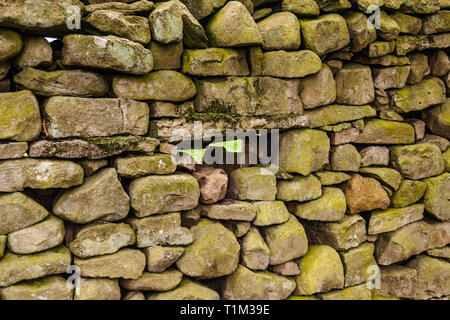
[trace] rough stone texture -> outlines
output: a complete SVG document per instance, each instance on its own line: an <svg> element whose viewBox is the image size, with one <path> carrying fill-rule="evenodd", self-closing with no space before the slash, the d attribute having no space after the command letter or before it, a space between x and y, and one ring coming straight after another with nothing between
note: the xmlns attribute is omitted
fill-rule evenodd
<svg viewBox="0 0 450 320"><path fill-rule="evenodd" d="M215 169L207 167L204 167L193 173L193 175L197 180L199 184L200 188L200 202L204 204L208 204L215 203L221 200L226 196L228 183L228 176L223 169Z"/></svg>
<svg viewBox="0 0 450 320"><path fill-rule="evenodd" d="M260 74L264 76L269 76L285 78L300 78L308 75L317 73L321 67L321 62L319 57L313 52L309 50L303 50L294 52L280 51L270 51L262 54L261 72Z"/></svg>
<svg viewBox="0 0 450 320"><path fill-rule="evenodd" d="M198 203L200 193L200 189L196 179L190 175L182 173L158 176L149 176L136 179L132 181L129 187L129 192L131 200L131 205L134 210L137 217L143 217L158 213L172 212L176 211L193 209Z"/></svg>
<svg viewBox="0 0 450 320"><path fill-rule="evenodd" d="M444 221L450 218L450 213L448 209L450 204L449 195L450 191L449 189L450 177L450 173L447 172L439 176L425 179L424 181L426 184L426 190L423 201L425 205L425 210L432 215L438 219Z"/></svg>
<svg viewBox="0 0 450 320"><path fill-rule="evenodd" d="M447 99L444 103L427 110L423 112L423 117L425 121L427 126L431 131L434 134L442 136L450 140L450 121L449 117L450 111L450 99Z"/></svg>
<svg viewBox="0 0 450 320"><path fill-rule="evenodd" d="M261 229L261 232L271 253L270 260L270 265L278 265L302 256L305 254L308 249L308 240L305 233L305 229L303 227L293 215L290 215L289 220L284 223L277 225L269 226Z"/></svg>
<svg viewBox="0 0 450 320"><path fill-rule="evenodd" d="M74 300L120 300L121 294L118 280L112 279L91 278L87 278L81 277L80 282L80 290L75 290Z"/></svg>
<svg viewBox="0 0 450 320"><path fill-rule="evenodd" d="M203 279L208 279L215 278L231 274L235 271L238 265L240 246L235 237L232 233L219 223L204 219L195 226L190 229L194 238L194 242L186 247L185 253L176 263L179 270L188 276Z"/></svg>
<svg viewBox="0 0 450 320"><path fill-rule="evenodd" d="M337 252L331 247L323 245L314 245L309 247L309 249L306 255L296 261L301 271L300 275L294 277L297 285L293 294L302 295L309 295L321 292L325 292L337 288L343 288L344 284L344 269L340 258Z"/></svg>
<svg viewBox="0 0 450 320"><path fill-rule="evenodd" d="M38 137L41 131L41 116L39 110L39 106L37 101L33 94L27 90L15 92L0 93L0 110L1 114L0 139L8 139L16 141L29 141Z"/></svg>
<svg viewBox="0 0 450 320"><path fill-rule="evenodd" d="M116 253L109 255L102 256L85 259L74 258L74 265L79 267L81 276L86 277L116 278L133 279L139 278L143 273L146 263L145 255L141 251L133 249L122 249Z"/></svg>
<svg viewBox="0 0 450 320"><path fill-rule="evenodd" d="M14 81L18 86L32 91L39 96L60 96L97 97L104 96L108 89L108 85L105 79L100 74L88 71L78 70L63 70L48 72L32 68L27 68L14 76Z"/></svg>
<svg viewBox="0 0 450 320"><path fill-rule="evenodd" d="M295 282L291 279L268 272L253 272L241 265L240 265L233 274L225 278L221 294L225 300L278 300L287 298L291 294L295 287ZM252 286L252 290L248 290L248 286Z"/></svg>
<svg viewBox="0 0 450 320"><path fill-rule="evenodd" d="M299 49L301 41L300 34L300 25L298 20L295 15L289 12L278 12L257 23L259 29L263 40L262 49L269 51L270 50L295 50Z"/></svg>
<svg viewBox="0 0 450 320"><path fill-rule="evenodd" d="M374 244L369 242L365 242L359 246L348 250L339 252L342 262L344 266L345 282L345 287L348 287L364 283L371 277L372 273L372 269L377 267L376 261L373 255L374 251Z"/></svg>
<svg viewBox="0 0 450 320"><path fill-rule="evenodd" d="M151 247L145 248L144 253L146 254L147 262L147 270L150 272L163 272L180 258L184 254L185 250L183 247L169 247L155 246Z"/></svg>
<svg viewBox="0 0 450 320"><path fill-rule="evenodd" d="M136 178L142 176L155 174L159 175L170 174L175 172L176 168L176 162L173 156L169 155L160 154L156 154L151 156L132 156L117 158L114 162L114 166L116 169L119 176L129 178Z"/></svg>
<svg viewBox="0 0 450 320"><path fill-rule="evenodd" d="M416 202L421 199L425 192L427 188L426 184L420 181L406 180L402 180L399 187L391 197L391 207L405 207Z"/></svg>
<svg viewBox="0 0 450 320"><path fill-rule="evenodd" d="M266 270L269 264L270 257L271 253L269 249L257 228L251 227L249 231L243 236L240 242L241 250L241 255L240 260L243 265L248 268L252 270Z"/></svg>
<svg viewBox="0 0 450 320"><path fill-rule="evenodd" d="M336 101L341 104L356 105L364 105L373 101L375 96L374 89L370 67L357 64L350 64L344 66L336 75L336 90L337 94Z"/></svg>
<svg viewBox="0 0 450 320"><path fill-rule="evenodd" d="M0 261L0 287L6 287L21 281L35 279L49 275L58 274L62 274L66 272L71 263L71 258L69 250L63 246L59 246L59 247L42 252L29 255L17 255L7 252Z"/></svg>
<svg viewBox="0 0 450 320"><path fill-rule="evenodd" d="M178 286L182 279L183 274L177 270L169 270L159 273L150 273L144 272L139 278L135 279L121 279L120 283L122 287L128 290L156 291L168 291L173 289Z"/></svg>
<svg viewBox="0 0 450 320"><path fill-rule="evenodd" d="M116 252L123 247L135 244L136 238L133 229L128 224L122 223L115 224L111 223L95 223L82 228L77 234L74 240L70 245L70 251L79 258L87 258L102 255L111 254Z"/></svg>
<svg viewBox="0 0 450 320"><path fill-rule="evenodd" d="M308 238L311 244L319 244L328 245L337 250L347 250L351 248L356 247L366 240L366 228L364 219L358 215L347 215L339 221L335 222L324 223L313 221L305 221L304 223Z"/></svg>
<svg viewBox="0 0 450 320"><path fill-rule="evenodd" d="M50 276L39 279L28 281L0 289L0 298L3 300L72 300L73 294L73 289L68 288L67 284L67 280L59 276Z"/></svg>
<svg viewBox="0 0 450 320"><path fill-rule="evenodd" d="M60 188L65 189L82 184L84 173L82 168L77 164L69 161L30 159L18 159L16 160L8 160L0 161L0 192L10 192L21 191L25 188L41 189Z"/></svg>
<svg viewBox="0 0 450 320"><path fill-rule="evenodd" d="M371 119L366 121L365 126L356 143L371 144L399 144L414 143L415 139L415 133L414 129L411 125L404 123L385 120L377 119Z"/></svg>
<svg viewBox="0 0 450 320"><path fill-rule="evenodd" d="M137 100L160 100L177 102L181 102L189 99L195 96L197 92L195 85L191 79L178 72L170 70L162 70L149 73L146 75L140 77L120 76L115 76L113 79L112 87L116 95L120 97L129 98Z"/></svg>
<svg viewBox="0 0 450 320"><path fill-rule="evenodd" d="M23 37L23 49L19 56L17 57L15 62L17 66L21 69L32 67L48 67L52 64L53 60L53 51L51 46L45 38L39 37Z"/></svg>
<svg viewBox="0 0 450 320"><path fill-rule="evenodd" d="M215 291L205 286L191 280L187 279L183 279L181 283L178 287L173 290L161 293L154 293L147 296L147 300L219 300L219 294Z"/></svg>
<svg viewBox="0 0 450 320"><path fill-rule="evenodd" d="M127 221L134 230L136 234L136 244L138 248L141 248L164 245L186 245L192 243L193 237L187 228L181 227L181 218L179 213L168 213L170 214L160 215L140 219L132 218Z"/></svg>
<svg viewBox="0 0 450 320"><path fill-rule="evenodd" d="M31 226L8 234L8 249L12 252L18 254L29 254L46 250L60 245L63 241L65 233L64 225L63 221L53 216L49 216L43 221Z"/></svg>
<svg viewBox="0 0 450 320"><path fill-rule="evenodd" d="M301 202L313 200L319 198L322 194L322 190L320 181L313 175L311 175L304 177L296 175L291 180L277 181L277 192L276 197L278 200L289 201L296 201Z"/></svg>
<svg viewBox="0 0 450 320"><path fill-rule="evenodd" d="M43 103L43 110L45 121L44 127L47 133L50 138L56 138L79 137L83 138L98 137L105 137L111 135L127 134L146 135L148 127L149 111L147 103L126 99L112 99L108 98L96 99L58 96L50 98Z"/></svg>
<svg viewBox="0 0 450 320"><path fill-rule="evenodd" d="M346 22L344 18L337 14L328 14L312 19L301 19L300 22L303 40L306 47L321 56L330 52L336 51L346 46L350 43L350 37ZM316 35L320 33L320 37Z"/></svg>
<svg viewBox="0 0 450 320"><path fill-rule="evenodd" d="M269 170L264 168L252 167L247 168L243 168L233 171L230 176L228 191L228 197L235 198L241 200L274 200L277 192L276 187L276 176Z"/></svg>
<svg viewBox="0 0 450 320"><path fill-rule="evenodd" d="M316 130L303 129L299 130L292 130L281 134L280 139L280 164L286 171L301 174L306 176L312 172L318 170L328 163L329 140L325 132Z"/></svg>
<svg viewBox="0 0 450 320"><path fill-rule="evenodd" d="M325 187L322 194L319 199L304 203L290 203L288 207L290 211L301 219L321 221L338 221L344 217L346 209L346 200L344 194L340 189L331 187Z"/></svg>
<svg viewBox="0 0 450 320"><path fill-rule="evenodd" d="M153 66L153 58L150 50L144 48L142 45L132 41L114 36L98 36L76 35L68 35L63 38L64 44L62 55L62 62L64 65L112 70L127 73L139 75L146 74L152 70Z"/></svg>
<svg viewBox="0 0 450 320"><path fill-rule="evenodd" d="M290 215L283 201L258 201L252 203L256 210L256 216L252 223L256 226L268 226L276 224L281 224L285 222L289 219Z"/></svg>
<svg viewBox="0 0 450 320"><path fill-rule="evenodd" d="M384 210L380 210L372 212L369 223L368 230L368 234L376 234L394 231L407 224L423 219L424 204L416 204L408 207L400 208L391 208Z"/></svg>
<svg viewBox="0 0 450 320"><path fill-rule="evenodd" d="M67 191L61 193L53 207L53 212L60 217L66 220L80 224L88 223L98 219L109 221L114 221L123 219L127 215L130 208L130 199L124 190L118 178L116 170L111 168L107 168L85 179L82 185Z"/></svg>
<svg viewBox="0 0 450 320"><path fill-rule="evenodd" d="M245 221L251 221L255 218L256 214L256 208L249 203L241 201L230 199L226 199L218 203L209 205L201 205L198 209L201 215L213 219L222 220Z"/></svg>

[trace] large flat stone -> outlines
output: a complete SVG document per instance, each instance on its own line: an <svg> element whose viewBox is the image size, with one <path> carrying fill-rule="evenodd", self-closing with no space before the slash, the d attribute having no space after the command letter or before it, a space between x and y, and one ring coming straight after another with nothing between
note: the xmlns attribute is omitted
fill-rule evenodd
<svg viewBox="0 0 450 320"><path fill-rule="evenodd" d="M45 128L49 137L54 138L80 137L84 138L109 136L123 134L128 134L145 135L148 129L149 113L148 104L126 99L95 99L59 96L50 98L43 103L43 109L45 121Z"/></svg>

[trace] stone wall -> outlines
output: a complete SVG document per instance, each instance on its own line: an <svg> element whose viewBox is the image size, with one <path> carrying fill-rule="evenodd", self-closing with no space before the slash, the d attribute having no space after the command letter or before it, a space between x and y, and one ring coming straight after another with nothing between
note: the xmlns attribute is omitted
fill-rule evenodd
<svg viewBox="0 0 450 320"><path fill-rule="evenodd" d="M433 299L450 297L450 107L449 92L450 0L190 0L159 2L124 0L39 0L0 0L0 299ZM190 156L176 157L176 144L184 138L175 132L182 128L193 134L195 121L202 121L202 129L280 129L279 165L199 165ZM81 29L77 29L77 11L82 15ZM79 284L74 291L66 282Z"/></svg>

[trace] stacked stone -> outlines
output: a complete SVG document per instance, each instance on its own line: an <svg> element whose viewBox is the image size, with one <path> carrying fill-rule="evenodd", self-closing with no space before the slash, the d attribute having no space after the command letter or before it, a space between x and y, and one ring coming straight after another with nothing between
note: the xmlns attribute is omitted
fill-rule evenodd
<svg viewBox="0 0 450 320"><path fill-rule="evenodd" d="M126 0L48 0L44 1L0 0L0 189L0 299L127 299L131 300L216 299L447 299L450 295L450 109L449 90L450 2L446 0L239 0L190 0L153 2ZM203 121L202 129L281 129L279 166L197 166L190 157L181 161L174 156L175 144L187 138L177 133L181 128L194 136L196 121ZM74 7L83 15L81 30L70 26ZM75 279L75 289L66 285ZM51 44L46 37L57 37Z"/></svg>

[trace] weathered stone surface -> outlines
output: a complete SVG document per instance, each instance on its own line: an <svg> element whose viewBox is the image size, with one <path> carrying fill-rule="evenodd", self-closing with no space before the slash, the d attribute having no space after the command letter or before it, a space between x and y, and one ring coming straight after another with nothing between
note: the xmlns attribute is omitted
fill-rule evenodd
<svg viewBox="0 0 450 320"><path fill-rule="evenodd" d="M360 169L360 173L364 175L364 176L368 176L378 180L381 184L393 190L397 190L398 189L402 179L401 173L396 170L390 168L378 167L368 167Z"/></svg>
<svg viewBox="0 0 450 320"><path fill-rule="evenodd" d="M372 300L372 291L368 288L367 284L362 284L355 286L351 287L347 287L341 290L333 290L329 292L319 294L319 297L323 300Z"/></svg>
<svg viewBox="0 0 450 320"><path fill-rule="evenodd" d="M0 196L0 234L6 234L23 229L41 221L49 214L47 210L38 203L28 196L19 192L5 194Z"/></svg>
<svg viewBox="0 0 450 320"><path fill-rule="evenodd" d="M32 68L27 68L14 76L14 82L21 88L27 89L32 91L39 96L59 96L57 95L84 97L100 97L105 95L108 89L108 85L105 79L99 74L93 72L80 70L61 70L48 72Z"/></svg>
<svg viewBox="0 0 450 320"><path fill-rule="evenodd" d="M337 14L327 14L314 19L304 19L300 20L303 40L307 48L315 52L320 56L341 49L350 43L350 37L345 19ZM320 36L316 35L320 34Z"/></svg>
<svg viewBox="0 0 450 320"><path fill-rule="evenodd" d="M23 38L23 49L18 57L16 58L15 63L20 69L31 67L48 67L52 64L53 60L53 51L51 46L44 37L30 37L28 36Z"/></svg>
<svg viewBox="0 0 450 320"><path fill-rule="evenodd" d="M414 144L416 145L396 146L391 148L391 162L392 166L400 171L404 177L415 180L437 175L443 173L445 169L445 163L441 156L441 152L437 146L430 144Z"/></svg>
<svg viewBox="0 0 450 320"><path fill-rule="evenodd" d="M271 269L273 272L286 276L291 276L298 275L300 274L300 270L297 264L293 261L291 261L278 265L272 266Z"/></svg>
<svg viewBox="0 0 450 320"><path fill-rule="evenodd" d="M304 295L310 295L315 293L324 292L337 288L343 288L344 284L344 269L340 258L337 252L331 247L323 245L314 245L309 247L309 249L306 255L296 261L301 271L300 275L295 276L296 285L297 286L293 294Z"/></svg>
<svg viewBox="0 0 450 320"><path fill-rule="evenodd" d="M84 224L99 219L110 221L114 221L122 219L126 217L130 208L130 199L124 190L118 178L116 170L112 168L107 168L87 178L82 185L67 191L60 194L53 207L53 212L61 218L80 224Z"/></svg>
<svg viewBox="0 0 450 320"><path fill-rule="evenodd" d="M8 247L11 252L18 254L29 254L46 250L60 245L63 241L65 233L64 225L63 221L53 216L49 216L48 218L34 225L28 227L8 234Z"/></svg>
<svg viewBox="0 0 450 320"><path fill-rule="evenodd" d="M134 152L148 154L152 154L160 142L153 138L137 136L115 136L113 137L103 137L89 138L85 140L76 139L72 140L61 140L57 141L43 140L34 142L30 145L29 156L38 158L47 158L54 157L66 159L76 159L81 158L96 159L100 159L126 152Z"/></svg>
<svg viewBox="0 0 450 320"><path fill-rule="evenodd" d="M360 216L355 214L353 215L346 215L339 221L326 223L313 221L304 221L304 224L308 239L311 244L329 245L330 246L337 250L346 250L358 246L366 240L366 227L364 219Z"/></svg>
<svg viewBox="0 0 450 320"><path fill-rule="evenodd" d="M359 153L356 148L351 144L344 144L330 149L330 162L329 166L331 170L336 171L345 171L358 172L360 167L361 157Z"/></svg>
<svg viewBox="0 0 450 320"><path fill-rule="evenodd" d="M371 43L376 40L377 36L376 30L371 23L368 23L368 19L362 12L349 11L343 14L346 21L351 41L351 48L352 52L359 52L365 48Z"/></svg>
<svg viewBox="0 0 450 320"><path fill-rule="evenodd" d="M403 5L408 12L410 12L420 14L430 14L440 10L440 0L432 0L428 1L420 0L416 0L414 1L406 1Z"/></svg>
<svg viewBox="0 0 450 320"><path fill-rule="evenodd" d="M375 250L375 254L378 264L383 265L390 265L397 262L405 260L414 255L416 255L430 249L447 245L450 241L449 223L429 223L422 220L406 225L395 231L380 235L377 240Z"/></svg>
<svg viewBox="0 0 450 320"><path fill-rule="evenodd" d="M166 70L177 69L181 68L181 57L183 54L183 44L181 41L177 43L171 44L161 44L155 41L152 41L149 46L150 51L152 52L153 60L153 70Z"/></svg>
<svg viewBox="0 0 450 320"><path fill-rule="evenodd" d="M252 270L266 270L269 264L270 257L271 253L269 249L261 235L256 227L251 227L248 232L244 235L240 241L241 250L240 253L240 260L243 265L248 268Z"/></svg>
<svg viewBox="0 0 450 320"><path fill-rule="evenodd" d="M315 53L309 50L302 50L300 51L291 52L283 51L271 51L263 53L262 58L261 71L261 75L266 76L271 76L283 78L297 78L304 77L311 74L317 73L321 67L321 60Z"/></svg>
<svg viewBox="0 0 450 320"><path fill-rule="evenodd" d="M3 26L16 28L25 31L32 31L35 33L41 33L47 35L54 33L58 33L62 31L69 31L66 23L67 15L67 7L72 6L78 6L82 12L84 8L84 4L78 0L69 0L62 3L58 0L49 0L44 3L40 1L36 2L34 1L18 0L12 2L8 0L2 0L0 4L2 5L3 9L0 14L0 25Z"/></svg>
<svg viewBox="0 0 450 320"><path fill-rule="evenodd" d="M313 200L319 198L322 194L321 183L314 175L310 175L305 177L299 176L294 176L293 180L277 181L277 193L276 197L278 200L289 201L297 201L301 202Z"/></svg>
<svg viewBox="0 0 450 320"><path fill-rule="evenodd" d="M114 161L114 166L116 169L119 176L129 178L136 178L142 176L154 174L161 175L174 173L177 167L176 162L173 156L169 155L161 154L157 154L150 156L130 156L118 158Z"/></svg>
<svg viewBox="0 0 450 320"><path fill-rule="evenodd" d="M198 80L197 84L198 94L195 100L195 111L200 112L227 113L248 116L281 115L288 115L302 114L302 103L299 97L299 80L284 80L267 77L229 77L222 79L212 79Z"/></svg>
<svg viewBox="0 0 450 320"><path fill-rule="evenodd" d="M49 275L57 274L61 274L66 272L71 263L71 256L69 250L62 246L39 253L28 255L17 255L7 252L0 261L0 287L6 287L21 281L35 279Z"/></svg>
<svg viewBox="0 0 450 320"><path fill-rule="evenodd" d="M0 298L3 300L73 300L73 290L67 286L67 280L59 276L50 276L43 278L24 282L4 288L0 289Z"/></svg>
<svg viewBox="0 0 450 320"><path fill-rule="evenodd" d="M430 67L431 75L441 77L446 75L450 69L450 61L448 56L444 50L433 51L429 56L429 65Z"/></svg>
<svg viewBox="0 0 450 320"><path fill-rule="evenodd" d="M450 292L450 263L436 258L432 258L425 255L419 255L407 264L408 267L413 268L417 271L417 279L418 287L415 298L418 299L429 299L435 297L449 296Z"/></svg>
<svg viewBox="0 0 450 320"><path fill-rule="evenodd" d="M422 20L419 18L396 11L395 12L391 12L389 13L389 17L395 21L398 25L400 33L419 34L422 28Z"/></svg>
<svg viewBox="0 0 450 320"><path fill-rule="evenodd" d="M175 71L167 70L163 70L161 71L156 71L140 77L124 76L115 76L113 79L112 87L116 95L120 97L129 98L137 100L158 100L180 102L187 100L195 96L197 92L197 90L192 80L184 75Z"/></svg>
<svg viewBox="0 0 450 320"><path fill-rule="evenodd" d="M127 73L138 75L146 74L152 70L153 66L153 59L150 50L146 49L140 44L126 39L113 36L68 35L63 38L64 45L62 55L62 62L64 65L112 70Z"/></svg>
<svg viewBox="0 0 450 320"><path fill-rule="evenodd" d="M401 182L399 187L394 193L391 197L391 206L396 208L405 207L416 202L420 200L424 194L428 186L423 182L419 181L407 180L406 179Z"/></svg>
<svg viewBox="0 0 450 320"><path fill-rule="evenodd" d="M156 291L168 291L173 289L178 286L182 279L183 274L177 270L168 270L161 273L152 273L144 272L139 278L135 279L120 279L120 286L128 290Z"/></svg>
<svg viewBox="0 0 450 320"><path fill-rule="evenodd" d="M265 50L299 50L301 41L300 36L300 25L298 19L293 13L287 12L278 12L257 23L259 29L263 40L262 48Z"/></svg>
<svg viewBox="0 0 450 320"><path fill-rule="evenodd" d="M257 45L261 45L263 41L260 31L249 12L242 3L235 1L230 1L217 13L210 19L206 27L206 32L208 39L208 43L210 47L235 47Z"/></svg>
<svg viewBox="0 0 450 320"><path fill-rule="evenodd" d="M373 80L375 88L383 90L394 88L403 88L406 84L410 72L411 66L395 66L397 67L377 68L373 68Z"/></svg>
<svg viewBox="0 0 450 320"><path fill-rule="evenodd" d="M387 166L389 163L389 150L387 147L377 146L370 146L365 148L360 151L361 159L361 167L367 167L376 165Z"/></svg>
<svg viewBox="0 0 450 320"><path fill-rule="evenodd" d="M339 188L324 187L322 196L315 200L304 203L292 203L288 204L289 210L301 219L323 221L338 221L344 217L346 209L346 202L344 194Z"/></svg>
<svg viewBox="0 0 450 320"><path fill-rule="evenodd" d="M441 258L450 259L450 246L445 246L447 247L432 249L427 251L427 254L430 256Z"/></svg>
<svg viewBox="0 0 450 320"><path fill-rule="evenodd" d="M269 226L261 229L261 232L271 253L270 260L270 265L278 265L302 256L305 254L308 249L308 240L305 233L305 229L303 227L293 215L290 216L289 220L282 224Z"/></svg>
<svg viewBox="0 0 450 320"><path fill-rule="evenodd" d="M439 176L425 179L424 181L427 185L427 189L425 193L423 202L425 205L425 210L432 215L440 220L444 221L450 219L450 211L448 210L450 203L450 173L447 172Z"/></svg>
<svg viewBox="0 0 450 320"><path fill-rule="evenodd" d="M423 22L423 28L422 30L424 34L430 34L437 33L446 32L450 31L450 26L449 28L450 20L450 14L448 10L444 10L446 11L441 11L434 14L433 15L425 16Z"/></svg>
<svg viewBox="0 0 450 320"><path fill-rule="evenodd" d="M95 99L57 96L50 98L44 102L43 107L45 122L45 128L48 135L52 138L81 137L85 138L96 137L102 137L120 134L130 134L143 135L147 133L148 126L149 112L147 103L124 99Z"/></svg>
<svg viewBox="0 0 450 320"><path fill-rule="evenodd" d="M187 228L181 227L181 220L180 213L170 213L167 214L144 218L143 219L131 218L128 222L135 231L136 235L136 244L138 248L153 247L153 246L168 245L174 246L181 245L186 245L192 243L193 237Z"/></svg>
<svg viewBox="0 0 450 320"><path fill-rule="evenodd" d="M342 260L344 266L345 282L345 287L348 287L360 284L366 282L371 276L373 272L373 268L377 266L375 259L373 255L374 251L374 243L365 242L359 246L339 253Z"/></svg>
<svg viewBox="0 0 450 320"><path fill-rule="evenodd" d="M302 16L315 16L319 15L320 11L320 9L316 1L312 0L282 0L282 11L289 11L297 15Z"/></svg>
<svg viewBox="0 0 450 320"><path fill-rule="evenodd" d="M221 200L226 196L228 183L228 176L224 170L207 167L202 167L197 171L193 173L194 178L196 178L200 186L200 202L204 204L208 204L215 203Z"/></svg>
<svg viewBox="0 0 450 320"><path fill-rule="evenodd" d="M409 85L416 84L422 81L423 78L430 73L430 70L428 62L428 58L425 54L419 53L415 53L408 55L411 64L410 73L408 77L407 82Z"/></svg>
<svg viewBox="0 0 450 320"><path fill-rule="evenodd" d="M378 119L370 119L365 122L365 126L360 136L356 141L356 143L369 144L401 144L414 143L415 139L415 132L413 127L407 123L403 123L395 121L391 121Z"/></svg>
<svg viewBox="0 0 450 320"><path fill-rule="evenodd" d="M172 175L158 176L151 176L143 177L133 180L129 187L129 192L131 200L131 205L135 211L136 217L143 217L158 213L172 212L182 210L188 210L197 206L200 194L200 189L196 179L190 175L181 173Z"/></svg>
<svg viewBox="0 0 450 320"><path fill-rule="evenodd" d="M148 296L148 300L220 300L219 294L215 291L205 286L193 281L188 279L184 279L178 287L173 290L167 292L161 293L153 293Z"/></svg>
<svg viewBox="0 0 450 320"><path fill-rule="evenodd" d="M445 84L438 78L433 77L424 80L412 86L407 86L402 89L390 91L391 105L394 111L401 113L420 110L424 109L432 105L443 103L445 102Z"/></svg>
<svg viewBox="0 0 450 320"><path fill-rule="evenodd" d="M450 147L450 143L447 139L440 136L438 136L426 133L424 136L424 139L421 140L417 142L420 143L424 143L433 144L437 146L442 151L440 152L444 152Z"/></svg>
<svg viewBox="0 0 450 320"><path fill-rule="evenodd" d="M390 201L386 191L384 191L380 183L376 180L372 178L365 178L355 173L352 178L343 185L343 188L349 213L357 213L371 210L379 208L380 209L386 209L389 205Z"/></svg>
<svg viewBox="0 0 450 320"><path fill-rule="evenodd" d="M405 225L423 219L424 204L415 204L410 206L402 208L391 208L384 210L379 210L372 212L369 223L368 230L368 234L376 234L394 231Z"/></svg>
<svg viewBox="0 0 450 320"><path fill-rule="evenodd" d="M321 184L325 186L340 184L341 183L351 179L351 176L347 174L342 172L322 171L320 172L316 172L315 174L318 178Z"/></svg>
<svg viewBox="0 0 450 320"><path fill-rule="evenodd" d="M20 191L25 188L42 189L61 188L65 189L82 183L84 174L83 169L78 164L68 161L49 160L27 159L19 159L15 160L8 160L0 161L0 192L11 192Z"/></svg>
<svg viewBox="0 0 450 320"><path fill-rule="evenodd" d="M328 0L318 0L316 1L318 4L320 9L325 12L337 12L349 9L353 5L347 0L336 0L332 1Z"/></svg>
<svg viewBox="0 0 450 320"><path fill-rule="evenodd" d="M186 50L183 52L182 63L182 73L197 76L245 76L249 75L249 71L246 59L245 51L241 49L236 50L223 48L208 48L210 49L194 50Z"/></svg>
<svg viewBox="0 0 450 320"><path fill-rule="evenodd" d="M316 74L305 77L301 82L301 88L300 95L305 109L312 109L321 106L328 105L332 103L336 100L336 85L334 80L333 75L330 69L326 64L322 64L320 71Z"/></svg>
<svg viewBox="0 0 450 320"><path fill-rule="evenodd" d="M389 54L394 52L395 48L395 41L375 41L371 43L370 43L367 49L367 56L371 58L375 58L382 57Z"/></svg>
<svg viewBox="0 0 450 320"><path fill-rule="evenodd" d="M290 215L283 201L258 201L252 203L256 210L256 217L252 223L256 226L267 226L284 223L288 220Z"/></svg>
<svg viewBox="0 0 450 320"><path fill-rule="evenodd" d="M151 38L149 23L147 18L136 16L128 16L118 11L106 10L97 10L87 16L84 21L87 25L87 29L93 33L109 35L113 35L131 40L139 43L146 44L150 42Z"/></svg>
<svg viewBox="0 0 450 320"><path fill-rule="evenodd" d="M133 229L128 225L124 223L112 224L114 223L95 223L82 228L77 234L74 240L70 245L70 251L79 258L87 258L102 255L111 254L116 252L123 247L135 244L136 238Z"/></svg>
<svg viewBox="0 0 450 320"><path fill-rule="evenodd" d="M230 175L229 179L228 195L229 197L241 200L275 200L275 196L277 192L276 187L276 176L269 170L264 168L254 167L249 167L245 168L241 168L233 171Z"/></svg>
<svg viewBox="0 0 450 320"><path fill-rule="evenodd" d="M310 122L309 127L314 128L326 126L348 121L356 120L368 117L372 117L376 115L376 110L368 105L364 106L357 106L335 105L330 105L311 110L307 110L304 114L309 118Z"/></svg>
<svg viewBox="0 0 450 320"><path fill-rule="evenodd" d="M180 258L184 254L185 250L183 247L171 247L153 246L155 247L150 247L143 249L147 259L147 270L150 272L163 272Z"/></svg>
<svg viewBox="0 0 450 320"><path fill-rule="evenodd" d="M119 283L117 279L103 279L97 278L93 279L81 277L80 280L80 289L75 291L74 300L120 300L121 296L120 288Z"/></svg>
<svg viewBox="0 0 450 320"><path fill-rule="evenodd" d="M80 268L81 276L86 277L122 278L127 279L136 279L140 277L145 269L146 261L145 256L141 251L133 249L121 249L121 250L113 254L102 256L85 259L74 258L74 265Z"/></svg>
<svg viewBox="0 0 450 320"><path fill-rule="evenodd" d="M450 139L450 98L447 98L445 102L439 105L427 110L422 113L422 116L427 126L431 131L434 134L445 137L445 138Z"/></svg>
<svg viewBox="0 0 450 320"><path fill-rule="evenodd" d="M329 140L325 132L317 130L303 129L293 130L281 133L280 138L280 165L288 172L298 173L306 176L312 172L321 169L324 165L328 163L328 154L330 145Z"/></svg>
<svg viewBox="0 0 450 320"><path fill-rule="evenodd" d="M32 93L27 90L15 92L0 93L0 112L1 116L0 139L8 139L16 141L29 141L38 137L41 131L41 119L38 102Z"/></svg>
<svg viewBox="0 0 450 320"><path fill-rule="evenodd" d="M336 99L337 103L353 105L364 105L373 101L375 96L374 89L374 85L372 79L370 67L357 64L348 64L336 73L336 87L337 97Z"/></svg>
<svg viewBox="0 0 450 320"><path fill-rule="evenodd" d="M279 300L287 298L291 294L295 287L295 282L291 279L268 272L254 272L241 265L240 265L234 273L224 279L222 291L222 297L227 300ZM252 286L252 291L247 289Z"/></svg>
<svg viewBox="0 0 450 320"><path fill-rule="evenodd" d="M443 34L429 35L424 35L412 36L406 35L397 37L396 42L396 51L397 55L405 55L412 51L417 50L421 51L429 49L442 49L448 47L448 42L450 38L450 33L441 33Z"/></svg>
<svg viewBox="0 0 450 320"><path fill-rule="evenodd" d="M202 26L189 11L184 4L178 1L170 1L158 4L156 9L150 14L149 19L153 39L163 44L168 44L183 41L188 48L206 48L208 39Z"/></svg>
<svg viewBox="0 0 450 320"><path fill-rule="evenodd" d="M201 279L210 279L219 277L233 273L236 269L238 265L240 247L233 233L225 228L222 224L205 219L190 229L194 238L194 242L186 247L185 253L176 263L178 269L186 275L191 277L195 277Z"/></svg>
<svg viewBox="0 0 450 320"><path fill-rule="evenodd" d="M381 286L380 290L374 290L374 293L383 297L408 298L410 299L414 298L417 290L417 272L412 268L407 267L395 264L387 266L381 268Z"/></svg>
<svg viewBox="0 0 450 320"><path fill-rule="evenodd" d="M256 214L256 210L254 206L247 202L239 201L231 199L226 199L218 203L207 205L200 205L198 209L201 215L213 219L223 220L244 221L251 221L255 218Z"/></svg>
<svg viewBox="0 0 450 320"><path fill-rule="evenodd" d="M105 3L101 3L99 2L94 4L94 3L85 7L86 12L89 13L99 10L109 10L116 11L120 12L124 14L130 15L149 12L154 9L154 5L152 1L142 0L136 1L132 3L121 3L125 1L120 0L118 1L109 1ZM126 1L129 2L131 1Z"/></svg>

